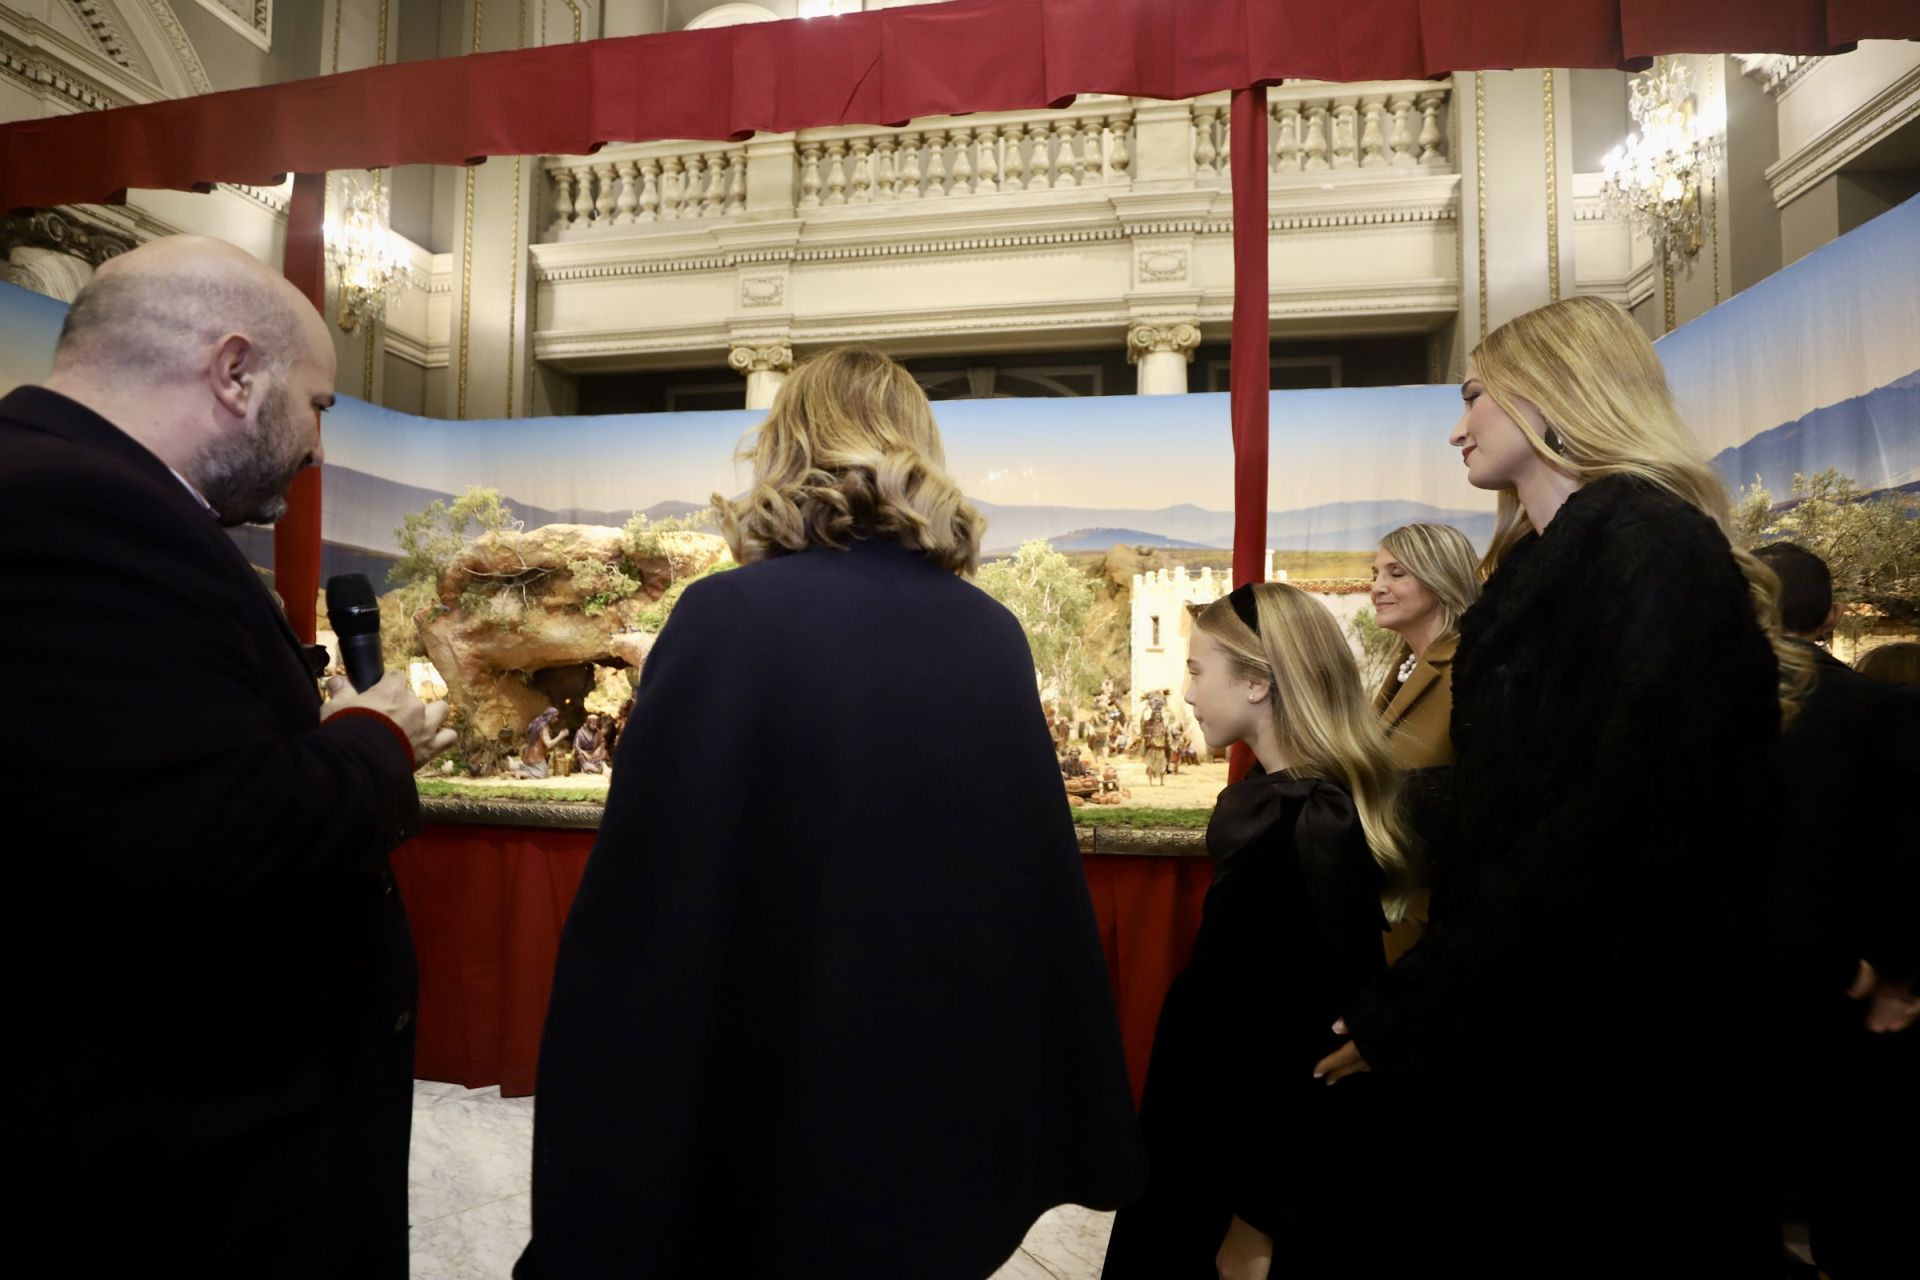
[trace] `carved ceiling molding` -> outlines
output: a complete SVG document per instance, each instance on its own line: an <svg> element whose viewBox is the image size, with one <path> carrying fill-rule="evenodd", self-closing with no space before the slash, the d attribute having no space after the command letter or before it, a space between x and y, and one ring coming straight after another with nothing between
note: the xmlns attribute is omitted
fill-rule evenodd
<svg viewBox="0 0 1920 1280"><path fill-rule="evenodd" d="M263 51L270 51L273 14L273 0L197 0L199 6ZM158 0L164 6L165 0Z"/></svg>

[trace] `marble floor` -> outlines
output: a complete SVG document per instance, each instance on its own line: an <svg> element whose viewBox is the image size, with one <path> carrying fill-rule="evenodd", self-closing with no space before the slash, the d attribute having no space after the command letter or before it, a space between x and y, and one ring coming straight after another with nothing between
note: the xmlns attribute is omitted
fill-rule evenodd
<svg viewBox="0 0 1920 1280"><path fill-rule="evenodd" d="M455 1085L421 1081L415 1085L411 1162L411 1275L417 1280L506 1280L530 1233L530 1160L534 1099L501 1099L497 1089L471 1090ZM1112 1215L1067 1205L1044 1216L993 1280L1092 1280L1099 1275Z"/></svg>

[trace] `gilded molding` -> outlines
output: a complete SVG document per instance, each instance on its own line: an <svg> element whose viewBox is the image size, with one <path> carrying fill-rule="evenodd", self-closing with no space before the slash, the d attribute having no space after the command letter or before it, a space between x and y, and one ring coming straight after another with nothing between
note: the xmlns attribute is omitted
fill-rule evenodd
<svg viewBox="0 0 1920 1280"><path fill-rule="evenodd" d="M1707 171L1705 198L1712 257L1713 304L1718 307L1722 299L1719 238L1718 233L1719 212L1717 192L1717 175L1718 161ZM1720 93L1720 57L1708 56L1708 89L1710 102Z"/></svg>
<svg viewBox="0 0 1920 1280"><path fill-rule="evenodd" d="M1475 172L1476 180L1478 257L1477 262L1478 286L1478 320L1479 336L1483 341L1489 333L1489 280L1487 260L1487 233L1486 229L1487 207L1484 72L1474 72L1474 92Z"/></svg>
<svg viewBox="0 0 1920 1280"><path fill-rule="evenodd" d="M1553 69L1542 69L1546 179L1547 236L1548 244L1550 303L1561 299L1560 255L1559 251L1557 147Z"/></svg>

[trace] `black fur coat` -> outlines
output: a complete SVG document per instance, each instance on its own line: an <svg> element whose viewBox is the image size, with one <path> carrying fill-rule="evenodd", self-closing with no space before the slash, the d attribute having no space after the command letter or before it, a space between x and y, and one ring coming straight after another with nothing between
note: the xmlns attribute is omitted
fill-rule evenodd
<svg viewBox="0 0 1920 1280"><path fill-rule="evenodd" d="M1568 1251L1711 1258L1717 1275L1745 1274L1735 1259L1764 1232L1766 1203L1748 1196L1740 1136L1759 1127L1756 1041L1768 994L1768 889L1780 800L1776 658L1755 620L1747 585L1720 530L1701 513L1642 481L1616 476L1576 491L1541 536L1530 536L1506 557L1465 619L1453 680L1454 792L1429 929L1420 944L1368 990L1349 1017L1357 1045L1378 1074L1408 1091L1411 1123L1433 1139L1425 1190L1440 1197L1438 1232L1467 1232L1466 1248L1525 1267L1530 1249L1551 1248L1564 1268Z"/></svg>

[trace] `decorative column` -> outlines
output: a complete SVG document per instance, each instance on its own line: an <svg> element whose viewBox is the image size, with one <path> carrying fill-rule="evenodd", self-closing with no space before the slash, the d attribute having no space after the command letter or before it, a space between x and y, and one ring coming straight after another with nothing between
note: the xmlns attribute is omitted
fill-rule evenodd
<svg viewBox="0 0 1920 1280"><path fill-rule="evenodd" d="M1188 391L1187 369L1200 342L1201 336L1197 321L1192 319L1160 319L1136 324L1128 332L1128 359L1139 366L1137 393L1143 395L1184 394Z"/></svg>
<svg viewBox="0 0 1920 1280"><path fill-rule="evenodd" d="M730 367L744 375L747 379L745 409L769 409L793 362L792 346L784 342L761 344L742 342L731 345L728 361Z"/></svg>

